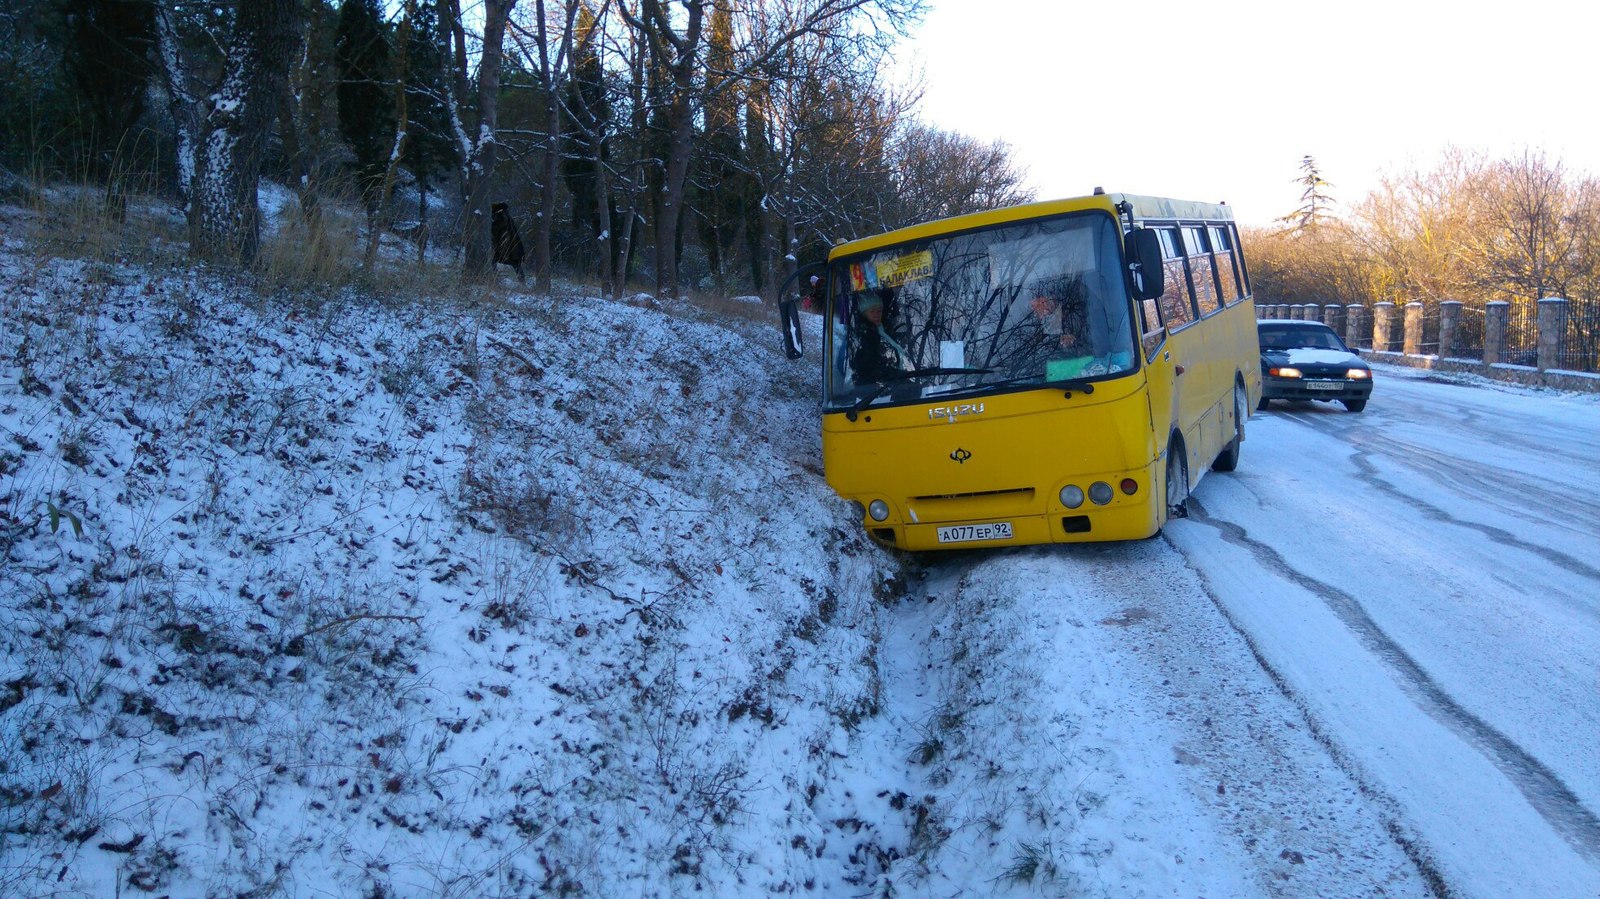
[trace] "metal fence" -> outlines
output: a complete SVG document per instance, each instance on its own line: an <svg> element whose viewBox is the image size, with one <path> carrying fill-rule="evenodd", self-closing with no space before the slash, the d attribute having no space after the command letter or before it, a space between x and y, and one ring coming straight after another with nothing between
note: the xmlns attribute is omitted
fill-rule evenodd
<svg viewBox="0 0 1600 899"><path fill-rule="evenodd" d="M1538 326L1537 303L1532 299L1516 299L1511 301L1507 317L1506 331L1502 345L1500 362L1518 365L1533 366L1537 365Z"/></svg>
<svg viewBox="0 0 1600 899"><path fill-rule="evenodd" d="M1557 355L1559 368L1572 371L1593 372L1600 371L1600 301L1590 300L1573 300L1568 303L1566 329Z"/></svg>
<svg viewBox="0 0 1600 899"><path fill-rule="evenodd" d="M1451 353L1452 358L1476 360L1482 361L1485 345L1485 313L1482 307L1469 307L1464 305L1459 308L1455 337L1455 345Z"/></svg>
<svg viewBox="0 0 1600 899"><path fill-rule="evenodd" d="M1421 338L1419 344L1419 352L1423 355L1437 355L1439 351L1440 309L1437 302L1423 306Z"/></svg>

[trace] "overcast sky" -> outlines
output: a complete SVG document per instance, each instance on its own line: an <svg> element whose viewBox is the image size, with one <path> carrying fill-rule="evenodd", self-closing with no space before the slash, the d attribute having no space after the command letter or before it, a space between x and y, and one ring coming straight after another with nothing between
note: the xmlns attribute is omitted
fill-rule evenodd
<svg viewBox="0 0 1600 899"><path fill-rule="evenodd" d="M1337 200L1354 204L1368 193L1383 172L1431 164L1449 144L1508 156L1535 148L1580 173L1600 174L1600 117L1594 113L1600 68L1596 61L1600 5L1572 0L1523 0L1508 4L1355 0L1339 3L1060 2L1056 0L935 0L935 7L898 61L907 72L921 67L925 82L923 115L941 127L1012 144L1042 198L1083 195L1099 184L1109 190L1229 202L1242 222L1262 225L1298 207L1300 158L1314 155Z"/></svg>

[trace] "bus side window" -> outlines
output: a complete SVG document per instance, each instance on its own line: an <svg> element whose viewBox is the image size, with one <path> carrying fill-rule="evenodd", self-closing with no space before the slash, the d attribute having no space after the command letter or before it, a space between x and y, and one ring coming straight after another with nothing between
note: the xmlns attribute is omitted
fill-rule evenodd
<svg viewBox="0 0 1600 899"><path fill-rule="evenodd" d="M1230 246L1233 250L1234 265L1237 275L1242 298L1249 297L1252 292L1247 262L1242 251L1236 226L1229 224L1226 229Z"/></svg>
<svg viewBox="0 0 1600 899"><path fill-rule="evenodd" d="M1147 359L1153 359L1155 350L1162 344L1164 336L1163 326L1160 317L1159 307L1157 298L1140 301L1139 306L1141 333L1141 344Z"/></svg>
<svg viewBox="0 0 1600 899"><path fill-rule="evenodd" d="M1164 227L1157 229L1163 249L1165 273L1165 290L1159 301L1164 324L1169 331L1175 331L1193 322L1197 317L1193 307L1188 274L1186 255L1182 250L1180 234L1174 228Z"/></svg>
<svg viewBox="0 0 1600 899"><path fill-rule="evenodd" d="M1222 308L1205 226L1185 226L1182 230L1186 245L1197 304L1201 315L1208 315Z"/></svg>
<svg viewBox="0 0 1600 899"><path fill-rule="evenodd" d="M1241 298L1242 292L1239 287L1238 273L1236 268L1230 233L1224 227L1210 226L1209 232L1216 262L1218 278L1221 288L1221 299L1230 306Z"/></svg>

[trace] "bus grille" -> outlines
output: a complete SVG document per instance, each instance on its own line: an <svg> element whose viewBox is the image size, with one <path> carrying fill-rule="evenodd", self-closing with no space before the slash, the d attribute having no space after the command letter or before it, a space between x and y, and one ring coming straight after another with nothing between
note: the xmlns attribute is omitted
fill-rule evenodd
<svg viewBox="0 0 1600 899"><path fill-rule="evenodd" d="M1017 496L1031 500L1035 488L1028 487L963 493L927 495L913 497L912 499L919 502L949 500L961 500L990 497Z"/></svg>
<svg viewBox="0 0 1600 899"><path fill-rule="evenodd" d="M1031 515L1038 511L1034 509L1035 490L1031 488L1009 489L920 496L911 499L911 508L915 514L930 520L956 520L992 516Z"/></svg>

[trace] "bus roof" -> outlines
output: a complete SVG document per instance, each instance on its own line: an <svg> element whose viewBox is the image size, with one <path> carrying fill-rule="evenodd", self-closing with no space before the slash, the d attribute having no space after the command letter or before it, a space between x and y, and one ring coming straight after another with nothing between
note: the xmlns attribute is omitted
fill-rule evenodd
<svg viewBox="0 0 1600 899"><path fill-rule="evenodd" d="M1118 193L1098 193L1090 196L1034 202L930 221L836 245L829 253L830 259L911 241L1044 216L1088 210L1102 210L1115 215L1118 204L1126 200L1132 207L1134 220L1162 219L1203 220L1233 220L1232 209L1226 204L1179 200Z"/></svg>

